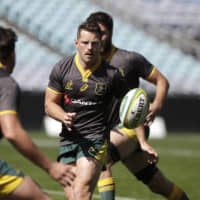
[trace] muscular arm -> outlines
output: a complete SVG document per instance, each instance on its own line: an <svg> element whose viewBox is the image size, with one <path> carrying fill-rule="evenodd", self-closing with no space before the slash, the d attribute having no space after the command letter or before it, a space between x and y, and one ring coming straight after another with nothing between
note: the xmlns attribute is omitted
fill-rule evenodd
<svg viewBox="0 0 200 200"><path fill-rule="evenodd" d="M23 128L18 118L17 114L5 114L0 117L0 121L2 132L5 138L23 155L30 160L35 164L44 170L53 178L59 182L64 186L67 182L71 182L71 179L73 179L73 175L69 170L71 169L67 166L64 166L64 164L55 162L52 161L41 152L32 141L31 139Z"/></svg>
<svg viewBox="0 0 200 200"><path fill-rule="evenodd" d="M151 163L157 163L158 161L158 154L148 143L146 139L144 127L143 125L138 126L140 127L135 128L136 135L138 139L138 141L142 150L148 153L149 157L149 158L148 162Z"/></svg>
<svg viewBox="0 0 200 200"><path fill-rule="evenodd" d="M169 87L169 83L167 79L156 69L155 68L154 74L153 72L152 76L147 80L152 83L156 86L156 92L155 97L153 101L150 105L150 111L148 115L147 116L148 125L150 125L152 122L154 118L157 113L161 108L167 95L167 94Z"/></svg>
<svg viewBox="0 0 200 200"><path fill-rule="evenodd" d="M45 100L45 110L46 114L53 118L62 122L65 124L69 131L71 131L71 127L75 119L76 115L75 113L66 113L59 104L61 100L63 94L57 93L55 93L47 89L46 91Z"/></svg>

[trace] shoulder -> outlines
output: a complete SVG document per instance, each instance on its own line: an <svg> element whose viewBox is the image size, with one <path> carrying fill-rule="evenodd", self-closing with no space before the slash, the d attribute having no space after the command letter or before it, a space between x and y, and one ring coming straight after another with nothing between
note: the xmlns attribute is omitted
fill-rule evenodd
<svg viewBox="0 0 200 200"><path fill-rule="evenodd" d="M3 88L9 90L14 90L19 89L19 87L15 79L9 75L4 75L6 76L0 77L0 88Z"/></svg>
<svg viewBox="0 0 200 200"><path fill-rule="evenodd" d="M62 70L68 66L69 66L73 63L74 59L74 56L67 56L65 57L55 64L54 68L52 69L56 70L55 69L59 70L58 69L62 71Z"/></svg>
<svg viewBox="0 0 200 200"><path fill-rule="evenodd" d="M130 51L123 49L118 48L116 52L116 55L122 57L124 57L122 58L130 61L133 62L133 61L136 62L147 60L146 59L143 55L139 53L134 51Z"/></svg>
<svg viewBox="0 0 200 200"><path fill-rule="evenodd" d="M103 60L102 64L105 70L108 74L113 74L117 72L118 71L120 71L118 69L104 60Z"/></svg>

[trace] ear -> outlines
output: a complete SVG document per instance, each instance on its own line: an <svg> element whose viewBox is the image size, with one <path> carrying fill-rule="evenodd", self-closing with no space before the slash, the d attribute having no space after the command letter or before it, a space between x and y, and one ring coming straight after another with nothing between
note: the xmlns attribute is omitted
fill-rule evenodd
<svg viewBox="0 0 200 200"><path fill-rule="evenodd" d="M78 39L75 39L74 42L76 48L78 48Z"/></svg>

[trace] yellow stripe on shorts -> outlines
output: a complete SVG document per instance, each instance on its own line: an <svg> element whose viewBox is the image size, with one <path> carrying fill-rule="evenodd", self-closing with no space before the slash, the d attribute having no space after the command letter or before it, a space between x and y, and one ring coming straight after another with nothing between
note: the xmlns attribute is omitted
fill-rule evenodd
<svg viewBox="0 0 200 200"><path fill-rule="evenodd" d="M95 159L99 161L104 165L106 160L107 154L108 145L107 138L104 143L98 153L95 155Z"/></svg>
<svg viewBox="0 0 200 200"><path fill-rule="evenodd" d="M24 177L13 176L9 175L0 175L0 197L4 197L8 195L14 191L21 183L24 179Z"/></svg>

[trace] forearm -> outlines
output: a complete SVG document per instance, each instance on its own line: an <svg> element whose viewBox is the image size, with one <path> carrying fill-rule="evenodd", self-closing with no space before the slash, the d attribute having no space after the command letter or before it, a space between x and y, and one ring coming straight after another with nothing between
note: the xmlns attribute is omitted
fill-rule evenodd
<svg viewBox="0 0 200 200"><path fill-rule="evenodd" d="M136 135L139 143L141 144L139 145L142 145L146 143L147 143L146 137L145 134L144 126L142 125L138 126L140 127L135 128Z"/></svg>
<svg viewBox="0 0 200 200"><path fill-rule="evenodd" d="M45 104L45 113L49 116L61 122L65 121L64 120L64 117L66 113L59 105L53 102L49 102Z"/></svg>
<svg viewBox="0 0 200 200"><path fill-rule="evenodd" d="M25 131L24 129L19 127L17 130L16 136L9 140L16 148L17 150L36 165L44 170L49 173L49 170L53 162L42 153L36 146L32 141Z"/></svg>

